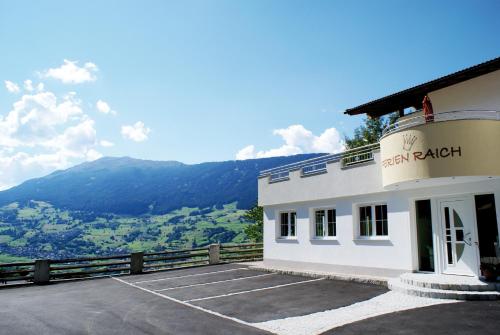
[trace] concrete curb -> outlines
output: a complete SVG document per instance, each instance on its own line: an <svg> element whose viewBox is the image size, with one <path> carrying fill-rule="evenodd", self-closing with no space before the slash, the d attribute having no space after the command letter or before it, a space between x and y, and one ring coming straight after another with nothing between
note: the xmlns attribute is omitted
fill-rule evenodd
<svg viewBox="0 0 500 335"><path fill-rule="evenodd" d="M389 278L371 277L350 275L327 273L309 271L287 270L283 269L263 267L261 266L249 266L249 269L281 274L302 276L306 277L317 278L325 278L331 280L338 280L354 282L366 284L370 284L388 287Z"/></svg>

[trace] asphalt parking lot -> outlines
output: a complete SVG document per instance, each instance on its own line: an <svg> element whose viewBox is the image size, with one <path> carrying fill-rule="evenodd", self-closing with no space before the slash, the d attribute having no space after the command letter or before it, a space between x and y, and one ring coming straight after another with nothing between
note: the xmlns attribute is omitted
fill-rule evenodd
<svg viewBox="0 0 500 335"><path fill-rule="evenodd" d="M270 273L250 269L245 265L225 264L140 275L77 281L41 286L21 287L1 290L0 333L13 334L223 334L267 334L262 330L252 327L251 323L309 314L348 305L374 297L388 290L380 286Z"/></svg>
<svg viewBox="0 0 500 335"><path fill-rule="evenodd" d="M330 311L340 311L390 295L384 287L366 284L270 273L256 270L240 264L224 264L128 276L63 282L42 286L27 286L0 289L0 334L209 334L269 334L261 324L281 322L290 325L290 320L301 320ZM428 332L435 334L472 334L477 333L496 334L500 326L500 301L443 304L391 313L349 323L330 330L324 334L420 334ZM309 334L310 324L306 321L301 323L303 334ZM296 333L285 328L277 332L283 334Z"/></svg>

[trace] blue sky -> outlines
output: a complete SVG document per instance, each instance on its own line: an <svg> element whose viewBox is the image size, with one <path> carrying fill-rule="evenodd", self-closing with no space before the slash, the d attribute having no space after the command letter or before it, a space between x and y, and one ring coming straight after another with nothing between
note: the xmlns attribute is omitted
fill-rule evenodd
<svg viewBox="0 0 500 335"><path fill-rule="evenodd" d="M342 149L341 139L361 123L361 118L343 116L345 109L498 56L500 49L499 1L233 1L47 1L0 1L0 41L3 50L0 65L0 188L11 186L24 180L102 156L121 156L192 163L315 151L337 151Z"/></svg>

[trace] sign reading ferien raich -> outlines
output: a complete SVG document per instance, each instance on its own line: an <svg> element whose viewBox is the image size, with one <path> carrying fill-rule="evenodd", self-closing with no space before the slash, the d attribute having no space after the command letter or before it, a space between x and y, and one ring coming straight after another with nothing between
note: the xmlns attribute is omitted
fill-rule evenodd
<svg viewBox="0 0 500 335"><path fill-rule="evenodd" d="M462 150L460 146L456 147L447 147L429 148L425 151L411 151L414 144L418 139L417 137L411 134L407 134L402 136L402 153L394 155L391 157L383 159L382 163L382 167L385 168L395 165L410 163L410 161L416 161L430 159L441 159L457 157L462 157Z"/></svg>
<svg viewBox="0 0 500 335"><path fill-rule="evenodd" d="M409 130L397 132L384 137L381 141L381 162L383 185L387 186L402 182L433 178L461 176L500 176L500 150L497 144L500 140L500 122L494 121L470 120L462 121L439 122L417 126Z"/></svg>

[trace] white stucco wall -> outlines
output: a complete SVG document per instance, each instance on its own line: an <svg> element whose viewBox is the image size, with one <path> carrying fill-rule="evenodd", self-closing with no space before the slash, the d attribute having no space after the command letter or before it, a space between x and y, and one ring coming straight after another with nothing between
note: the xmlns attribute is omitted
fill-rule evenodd
<svg viewBox="0 0 500 335"><path fill-rule="evenodd" d="M428 95L432 103L434 112L436 113L463 110L500 110L500 70L493 72L429 93Z"/></svg>
<svg viewBox="0 0 500 335"><path fill-rule="evenodd" d="M327 173L303 177L300 170L290 172L290 180L274 183L269 183L267 177L258 179L258 199L259 205L263 206L274 205L284 203L290 203L342 197L365 194L369 194L383 191L382 184L380 157L380 151L374 152L374 161L370 162L365 165L357 165L351 168L341 169L340 162L327 164Z"/></svg>
<svg viewBox="0 0 500 335"><path fill-rule="evenodd" d="M398 273L416 270L418 266L416 246L416 227L412 218L414 201L418 199L435 199L448 196L468 194L494 193L496 197L500 197L500 179L492 180L400 191L393 191L361 196L269 206L264 207L265 216L264 229L264 261L270 263L277 261L295 263L300 262L305 269L314 264L316 270L328 270L341 272L377 275L394 275ZM388 210L388 223L389 235L387 240L360 240L356 239L358 226L356 205L387 202ZM314 240L312 231L313 223L313 209L327 207L335 207L337 212L337 240ZM297 214L297 240L279 240L278 235L278 212L286 210L295 210ZM433 206L434 218L438 215L436 206ZM440 246L435 246L435 254L439 253Z"/></svg>

